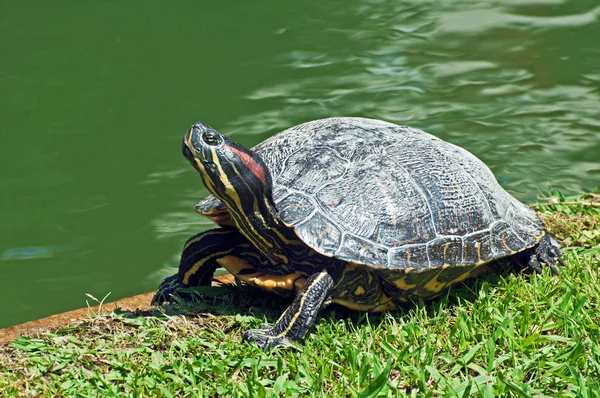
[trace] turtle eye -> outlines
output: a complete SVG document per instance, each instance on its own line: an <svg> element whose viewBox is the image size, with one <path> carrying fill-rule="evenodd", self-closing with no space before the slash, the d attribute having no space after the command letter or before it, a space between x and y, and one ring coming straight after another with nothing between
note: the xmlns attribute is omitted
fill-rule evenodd
<svg viewBox="0 0 600 398"><path fill-rule="evenodd" d="M222 140L218 133L214 132L215 131L207 130L209 131L204 131L202 134L202 140L207 144L213 146L220 144Z"/></svg>

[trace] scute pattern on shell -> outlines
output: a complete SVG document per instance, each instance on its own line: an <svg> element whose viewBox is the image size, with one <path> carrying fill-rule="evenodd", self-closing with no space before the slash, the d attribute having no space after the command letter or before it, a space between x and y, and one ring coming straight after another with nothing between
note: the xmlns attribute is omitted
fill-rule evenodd
<svg viewBox="0 0 600 398"><path fill-rule="evenodd" d="M304 242L321 254L380 268L405 269L427 269L450 265L469 265L487 262L534 246L543 233L542 225L533 211L508 194L498 183L488 167L476 157L465 150L417 129L375 120L359 118L330 118L305 123L283 131L254 147L271 171L274 184L274 200L282 220L293 229ZM217 203L209 198L205 204Z"/></svg>

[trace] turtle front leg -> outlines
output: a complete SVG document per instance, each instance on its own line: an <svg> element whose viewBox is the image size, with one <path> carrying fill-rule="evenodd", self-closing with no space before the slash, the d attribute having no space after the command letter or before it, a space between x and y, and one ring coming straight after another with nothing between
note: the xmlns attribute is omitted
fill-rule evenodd
<svg viewBox="0 0 600 398"><path fill-rule="evenodd" d="M223 227L210 230L195 235L186 241L182 250L178 273L163 280L151 301L151 305L159 305L172 299L174 295L184 299L190 299L191 295L177 292L179 290L189 287L210 285L215 271L219 266L218 259L231 254L243 253L244 249L250 246L248 242L236 228Z"/></svg>
<svg viewBox="0 0 600 398"><path fill-rule="evenodd" d="M290 345L290 341L296 341L302 339L313 325L318 312L326 303L333 285L333 279L325 270L310 276L291 304L284 312L273 327L266 326L265 328L248 330L243 337L245 341L255 343L267 350L279 346L285 346Z"/></svg>

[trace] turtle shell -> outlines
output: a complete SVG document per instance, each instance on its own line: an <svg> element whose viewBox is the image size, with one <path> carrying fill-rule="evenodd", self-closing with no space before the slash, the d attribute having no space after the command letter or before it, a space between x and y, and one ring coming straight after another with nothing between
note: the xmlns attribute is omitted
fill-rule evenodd
<svg viewBox="0 0 600 398"><path fill-rule="evenodd" d="M377 268L423 270L446 266L477 265L510 255L535 245L543 235L543 225L534 212L505 191L485 164L466 150L417 129L365 118L330 118L305 123L283 131L255 146L253 150L261 156L271 173L273 181L273 198L282 221L294 230L299 238L316 251L324 255ZM197 205L199 212L219 212L225 210L215 197L209 197Z"/></svg>

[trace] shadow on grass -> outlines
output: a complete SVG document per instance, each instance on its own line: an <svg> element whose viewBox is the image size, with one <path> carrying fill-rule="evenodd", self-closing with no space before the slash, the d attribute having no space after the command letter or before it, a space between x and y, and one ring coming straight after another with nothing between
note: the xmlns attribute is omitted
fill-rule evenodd
<svg viewBox="0 0 600 398"><path fill-rule="evenodd" d="M200 315L204 314L216 316L245 315L252 315L258 317L265 317L269 323L276 321L280 314L291 304L293 297L286 298L275 295L258 288L247 285L239 285L223 284L219 286L204 286L190 288L178 291L178 296L174 297L174 301L146 310L129 310L115 309L114 313L127 318L150 317L163 318L180 315Z"/></svg>
<svg viewBox="0 0 600 398"><path fill-rule="evenodd" d="M137 310L133 311L117 309L113 312L125 318L153 317L160 318L182 315L187 316L196 316L200 315L215 316L249 315L265 320L272 325L291 303L294 297L289 298L278 296L253 286L242 284L236 285L224 284L220 286L200 287L186 289L173 303L169 303L147 310ZM489 266L488 272L472 279L467 280L446 291L436 298L428 300L418 299L390 313L397 317L407 316L410 311L415 310L425 309L430 316L436 316L441 310L452 307L460 303L476 301L484 285L491 287L499 286L501 279L506 277L512 273L523 273L522 269L511 266L493 264ZM319 318L331 318L348 320L358 326L368 321L371 325L377 325L381 322L383 313L366 313L349 309L340 305L333 304L320 311Z"/></svg>

